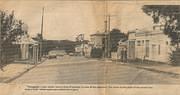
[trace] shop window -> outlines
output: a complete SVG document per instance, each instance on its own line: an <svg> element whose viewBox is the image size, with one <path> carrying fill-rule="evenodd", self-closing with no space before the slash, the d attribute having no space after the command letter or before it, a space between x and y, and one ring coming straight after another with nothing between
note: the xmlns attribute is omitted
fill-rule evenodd
<svg viewBox="0 0 180 95"><path fill-rule="evenodd" d="M144 40L142 40L142 45L144 45Z"/></svg>
<svg viewBox="0 0 180 95"><path fill-rule="evenodd" d="M159 44L158 49L158 53L160 56L161 50L161 48Z"/></svg>
<svg viewBox="0 0 180 95"><path fill-rule="evenodd" d="M146 48L145 55L147 57L149 57L149 40L146 40L146 46L145 44Z"/></svg>
<svg viewBox="0 0 180 95"><path fill-rule="evenodd" d="M166 41L166 45L168 45L168 41Z"/></svg>
<svg viewBox="0 0 180 95"><path fill-rule="evenodd" d="M137 41L137 46L141 46L141 41Z"/></svg>

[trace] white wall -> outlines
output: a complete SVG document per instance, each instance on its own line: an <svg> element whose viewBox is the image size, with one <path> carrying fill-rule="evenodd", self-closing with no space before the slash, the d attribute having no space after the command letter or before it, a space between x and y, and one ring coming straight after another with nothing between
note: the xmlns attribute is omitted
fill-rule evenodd
<svg viewBox="0 0 180 95"><path fill-rule="evenodd" d="M94 47L98 48L102 48L103 44L103 40L104 36L91 36L91 41L94 45Z"/></svg>
<svg viewBox="0 0 180 95"><path fill-rule="evenodd" d="M171 53L170 46L171 48L170 42L170 38L161 31L153 31L150 33L147 34L149 35L143 34L143 31L140 35L138 34L134 36L135 33L129 34L132 36L129 36L129 40L134 39L135 39L136 43L135 41L135 57L139 59L143 59L146 54L146 40L149 40L149 56L144 58L149 60L163 62L167 62L165 63L169 62L169 54ZM138 44L138 41L140 41L140 44Z"/></svg>

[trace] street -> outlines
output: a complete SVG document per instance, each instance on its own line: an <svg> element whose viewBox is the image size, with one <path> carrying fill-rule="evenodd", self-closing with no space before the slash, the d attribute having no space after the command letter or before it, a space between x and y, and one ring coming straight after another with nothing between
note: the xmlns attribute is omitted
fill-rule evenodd
<svg viewBox="0 0 180 95"><path fill-rule="evenodd" d="M180 83L180 79L179 78L175 78L169 75L161 73L154 72L142 69L139 69L131 66L127 66L127 65L109 61L105 61L94 59L90 59L82 57L74 56L63 56L65 57L60 57L56 59L48 59L44 62L31 70L20 77L12 81L12 83L30 83L51 84L178 84Z"/></svg>

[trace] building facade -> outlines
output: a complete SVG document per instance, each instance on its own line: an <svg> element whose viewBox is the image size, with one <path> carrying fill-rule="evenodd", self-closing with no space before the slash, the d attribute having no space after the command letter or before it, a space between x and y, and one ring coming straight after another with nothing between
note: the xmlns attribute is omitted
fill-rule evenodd
<svg viewBox="0 0 180 95"><path fill-rule="evenodd" d="M118 44L117 48L118 46L117 53L117 59L121 61L128 59L127 58L127 42L129 41L120 41L119 40Z"/></svg>
<svg viewBox="0 0 180 95"><path fill-rule="evenodd" d="M83 55L83 45L81 43L80 45L76 45L75 47L75 51L76 55L81 56Z"/></svg>
<svg viewBox="0 0 180 95"><path fill-rule="evenodd" d="M18 59L18 63L19 61L23 62L36 63L39 61L38 55L39 57L39 42L36 41L29 37L30 36L25 35L23 36L21 36L21 38L16 40L16 41L12 43L14 44L19 45L20 49L20 54L19 58L16 58L16 62Z"/></svg>
<svg viewBox="0 0 180 95"><path fill-rule="evenodd" d="M169 62L169 56L171 52L171 41L169 37L163 33L163 30L159 29L155 29L151 31L141 30L136 30L129 32L128 45L128 59L131 60L139 59L144 60L156 61L161 62L165 62L165 63Z"/></svg>
<svg viewBox="0 0 180 95"><path fill-rule="evenodd" d="M91 44L93 44L93 48L103 48L104 46L105 35L106 34L102 33L97 32L97 33L90 35Z"/></svg>

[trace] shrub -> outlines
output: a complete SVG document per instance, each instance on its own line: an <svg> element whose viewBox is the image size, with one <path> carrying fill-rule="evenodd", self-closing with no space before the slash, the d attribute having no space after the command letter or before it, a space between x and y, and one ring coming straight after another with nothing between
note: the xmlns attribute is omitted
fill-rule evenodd
<svg viewBox="0 0 180 95"><path fill-rule="evenodd" d="M170 61L172 64L172 65L176 66L180 66L180 48L177 49L170 54Z"/></svg>

